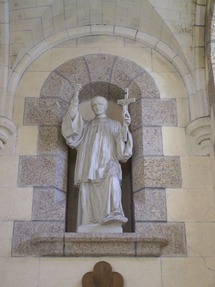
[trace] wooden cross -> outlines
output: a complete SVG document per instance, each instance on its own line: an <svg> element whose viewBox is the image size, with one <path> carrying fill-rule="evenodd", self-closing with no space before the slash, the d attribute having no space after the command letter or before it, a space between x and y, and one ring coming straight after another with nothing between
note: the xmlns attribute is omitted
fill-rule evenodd
<svg viewBox="0 0 215 287"><path fill-rule="evenodd" d="M87 272L82 278L82 287L123 287L124 282L123 278L121 274L117 272L112 272L112 268L110 264L104 261L103 261L96 263L93 269L93 272Z"/></svg>
<svg viewBox="0 0 215 287"><path fill-rule="evenodd" d="M123 116L124 121L123 125L124 131L123 138L126 143L127 140L128 125L126 121L126 120L131 121L131 117L128 110L128 105L131 103L135 102L137 100L134 98L128 98L128 88L126 88L125 91L125 98L123 99L118 100L117 103L118 104L122 106L123 110L122 116Z"/></svg>

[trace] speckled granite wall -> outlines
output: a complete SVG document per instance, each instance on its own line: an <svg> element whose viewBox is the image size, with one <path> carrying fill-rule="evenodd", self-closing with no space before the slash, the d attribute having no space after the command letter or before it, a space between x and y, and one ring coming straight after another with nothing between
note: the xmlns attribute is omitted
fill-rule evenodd
<svg viewBox="0 0 215 287"><path fill-rule="evenodd" d="M69 251L65 255L63 247L68 236L64 234L65 220L67 172L67 148L60 132L61 121L66 111L76 84L81 82L84 86L80 94L80 101L82 102L91 98L97 94L101 94L111 101L115 102L123 96L125 88L129 87L129 97L136 97L136 103L130 105L132 120L131 129L134 141L134 152L132 162L132 172L135 224L135 234L143 235L152 241L147 245L142 238L142 243L132 242L129 234L124 234L125 239L119 238L117 242L126 242L122 256L138 256L134 250L143 243L145 249L139 256L149 255L158 256L159 252L153 252L153 248L159 240L160 247L168 243L162 254L169 255L186 255L184 223L167 223L166 198L165 188L176 188L181 187L181 170L179 157L163 156L162 137L162 126L168 126L173 127L177 126L176 100L172 99L161 99L153 78L139 66L126 59L106 54L93 54L74 59L60 66L49 75L42 88L40 98L26 98L23 123L26 126L30 125L39 127L37 147L37 154L33 156L20 156L19 165L19 186L34 186L32 222L16 222L14 230L13 247L13 254L16 256L29 254L36 255L50 255L67 256L78 255ZM105 250L105 255L111 255L111 244L105 246L105 240L102 245ZM92 239L94 243L92 255L99 255L96 247L97 241ZM70 235L69 244L77 242L77 237L74 233L73 240ZM30 247L37 238L37 246L35 250ZM78 240L84 242L86 235ZM56 249L50 246L54 243Z"/></svg>

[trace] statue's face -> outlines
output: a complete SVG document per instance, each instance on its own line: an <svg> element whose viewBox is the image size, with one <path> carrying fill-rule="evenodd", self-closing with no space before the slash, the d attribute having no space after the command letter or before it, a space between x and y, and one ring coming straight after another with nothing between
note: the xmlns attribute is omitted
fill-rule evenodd
<svg viewBox="0 0 215 287"><path fill-rule="evenodd" d="M106 114L107 106L107 102L105 98L99 96L97 97L96 97L92 100L91 105L92 109L94 112L96 116L104 115Z"/></svg>

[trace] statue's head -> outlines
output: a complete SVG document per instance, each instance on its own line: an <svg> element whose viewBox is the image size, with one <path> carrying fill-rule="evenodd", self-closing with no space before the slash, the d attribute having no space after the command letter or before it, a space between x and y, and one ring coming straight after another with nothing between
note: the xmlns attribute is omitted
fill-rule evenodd
<svg viewBox="0 0 215 287"><path fill-rule="evenodd" d="M107 98L105 98L101 96L95 96L91 101L91 105L92 109L94 112L96 116L106 115L106 111L108 107L108 103L106 99Z"/></svg>

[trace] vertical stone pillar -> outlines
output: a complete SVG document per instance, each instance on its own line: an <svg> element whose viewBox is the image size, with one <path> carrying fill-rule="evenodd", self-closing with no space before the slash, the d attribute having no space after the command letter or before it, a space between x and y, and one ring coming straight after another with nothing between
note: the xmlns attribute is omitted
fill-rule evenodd
<svg viewBox="0 0 215 287"><path fill-rule="evenodd" d="M211 87L211 78L210 68L211 64L205 56L205 52L207 49L206 44L212 39L207 39L210 34L210 28L211 17L209 8L210 4L206 7L206 3L203 4L202 1L196 1L196 13L195 24L193 32L193 43L195 60L194 63L194 81L195 85L194 90L190 89L191 92L189 96L190 104L190 109L191 123L187 127L187 138L190 155L209 155L211 151L211 121L209 116L210 114L210 103L211 99L210 95L212 90ZM207 30L209 33L206 33Z"/></svg>
<svg viewBox="0 0 215 287"><path fill-rule="evenodd" d="M5 145L7 144L10 137L16 133L16 129L14 124L10 119L10 111L12 108L10 101L8 101L8 92L9 70L9 50L10 52L9 46L10 42L9 29L9 2L10 1L6 0L0 3L1 14L2 18L0 20L0 32L1 30L0 37L0 150L3 150Z"/></svg>

